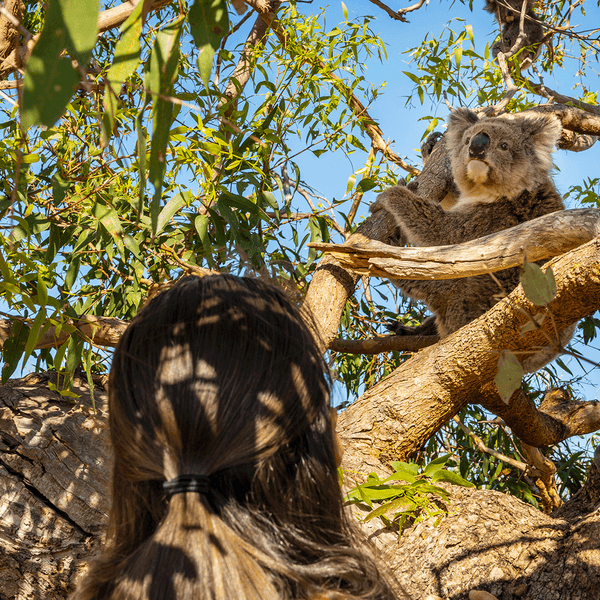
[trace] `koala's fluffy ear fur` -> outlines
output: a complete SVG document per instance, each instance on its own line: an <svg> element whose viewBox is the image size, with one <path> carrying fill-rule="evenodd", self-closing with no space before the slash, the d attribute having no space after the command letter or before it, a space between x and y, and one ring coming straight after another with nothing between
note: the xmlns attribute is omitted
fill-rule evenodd
<svg viewBox="0 0 600 600"><path fill-rule="evenodd" d="M477 113L466 108L456 108L450 113L448 121L448 148L454 148L460 145L464 131L465 131L471 126L479 121L479 117Z"/></svg>
<svg viewBox="0 0 600 600"><path fill-rule="evenodd" d="M540 162L543 169L549 171L552 163L551 154L562 134L562 125L558 118L553 115L546 114L526 113L522 113L512 117L518 120L524 138L529 139L534 149L537 158ZM507 118L507 115L502 118Z"/></svg>
<svg viewBox="0 0 600 600"><path fill-rule="evenodd" d="M562 126L558 118L553 115L543 114L532 114L522 113L519 118L523 119L522 126L524 134L530 137L534 143L536 147L541 147L545 150L550 150L555 147L562 133Z"/></svg>
<svg viewBox="0 0 600 600"><path fill-rule="evenodd" d="M471 110L466 108L457 108L452 110L449 119L449 124L453 128L463 131L475 123L478 122L479 118L478 114Z"/></svg>

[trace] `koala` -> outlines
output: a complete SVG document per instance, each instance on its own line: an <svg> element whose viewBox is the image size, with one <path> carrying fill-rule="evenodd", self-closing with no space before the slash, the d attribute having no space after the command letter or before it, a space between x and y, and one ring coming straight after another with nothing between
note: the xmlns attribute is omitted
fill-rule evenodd
<svg viewBox="0 0 600 600"><path fill-rule="evenodd" d="M495 58L500 52L506 53L510 51L516 42L520 33L520 17L522 5L521 0L486 0L485 10L493 14L502 28L500 40L493 45L492 53ZM533 10L534 0L526 0L526 16L523 26L524 38L517 49L521 69L528 69L537 58L541 50L544 33L543 27ZM533 51L522 49L530 46Z"/></svg>
<svg viewBox="0 0 600 600"><path fill-rule="evenodd" d="M515 54L518 54L519 64L521 69L527 69L533 64L541 52L542 46L541 42L544 37L544 32L542 26L539 22L526 20L524 24L524 32L525 36ZM517 20L509 23L502 28L501 38L492 47L492 54L495 59L500 52L507 53L512 49L520 34L520 22Z"/></svg>
<svg viewBox="0 0 600 600"><path fill-rule="evenodd" d="M521 14L523 2L522 0L485 0L485 10L493 15L501 26L516 20L518 22ZM535 17L533 9L536 0L526 0L526 13Z"/></svg>
<svg viewBox="0 0 600 600"><path fill-rule="evenodd" d="M471 110L460 108L451 112L446 136L453 177L458 191L457 203L448 210L444 210L439 203L418 195L405 187L397 186L385 190L371 207L371 211L385 210L393 216L405 239L415 246L430 246L458 244L509 228L543 215L564 209L563 199L556 189L550 176L552 152L561 134L561 125L554 116L541 114L506 115L480 118ZM418 327L407 327L396 323L388 328L398 335L417 335L438 334L445 337L483 314L519 283L519 268L511 268L494 274L451 280L428 281L422 280L393 280L409 298L424 301L434 315ZM553 358L553 356L541 363L532 360L525 369L532 372ZM573 333L574 327L565 336L567 342Z"/></svg>

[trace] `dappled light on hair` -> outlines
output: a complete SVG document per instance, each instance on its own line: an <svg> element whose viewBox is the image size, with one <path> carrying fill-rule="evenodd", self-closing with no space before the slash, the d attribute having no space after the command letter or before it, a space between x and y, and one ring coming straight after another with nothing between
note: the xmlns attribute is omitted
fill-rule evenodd
<svg viewBox="0 0 600 600"><path fill-rule="evenodd" d="M337 453L330 414L327 372L318 344L302 316L279 290L256 280L226 276L204 278L188 277L157 297L133 320L114 354L109 387L109 423L114 452L112 507L106 546L72 600L107 599L178 600L196 598L250 600L314 598L318 592L325 598L392 598L390 589L367 551L359 550L345 517L337 476ZM184 487L200 480L200 488ZM177 490L167 497L165 490Z"/></svg>

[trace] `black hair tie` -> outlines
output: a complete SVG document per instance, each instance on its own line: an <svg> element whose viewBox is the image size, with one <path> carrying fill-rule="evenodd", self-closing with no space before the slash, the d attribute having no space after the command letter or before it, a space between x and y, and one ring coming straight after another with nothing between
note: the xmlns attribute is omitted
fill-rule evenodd
<svg viewBox="0 0 600 600"><path fill-rule="evenodd" d="M200 493L206 495L210 490L210 480L208 476L196 475L181 475L171 480L163 482L163 488L167 496L170 497L176 494L191 492Z"/></svg>

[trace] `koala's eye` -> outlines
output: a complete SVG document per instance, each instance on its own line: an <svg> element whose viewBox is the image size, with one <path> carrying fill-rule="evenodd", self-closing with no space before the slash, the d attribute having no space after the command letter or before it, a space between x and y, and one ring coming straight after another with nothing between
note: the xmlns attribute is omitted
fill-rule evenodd
<svg viewBox="0 0 600 600"><path fill-rule="evenodd" d="M509 147L507 143L505 142L501 144L500 143L500 148L505 151L509 149Z"/></svg>
<svg viewBox="0 0 600 600"><path fill-rule="evenodd" d="M470 137L466 137L464 141L464 144L467 145L470 143Z"/></svg>

